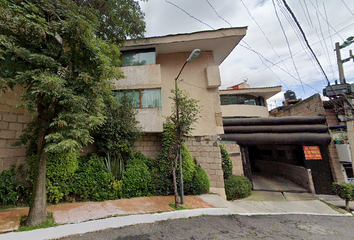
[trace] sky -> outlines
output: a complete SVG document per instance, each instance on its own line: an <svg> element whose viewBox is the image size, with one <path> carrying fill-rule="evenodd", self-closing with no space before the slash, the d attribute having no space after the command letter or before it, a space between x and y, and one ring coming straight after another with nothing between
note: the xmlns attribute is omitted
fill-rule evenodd
<svg viewBox="0 0 354 240"><path fill-rule="evenodd" d="M293 90L298 98L305 99L317 93L322 94L322 90L330 83L334 84L339 78L336 54L334 50L336 41L341 44L349 37L354 35L354 0L149 0L146 2L140 1L140 5L144 13L147 30L144 36L148 37L182 33L186 33L232 27L248 27L246 35L220 66L221 82L221 90L245 81L252 87L261 87L282 86L282 92L268 100L268 108L280 107L284 98L283 93L288 90ZM343 64L345 77L348 83L354 83L354 61L352 60ZM283 2L285 1L300 25L310 47L308 47L300 30ZM342 59L350 57L349 50L354 49L354 44L340 50Z"/></svg>

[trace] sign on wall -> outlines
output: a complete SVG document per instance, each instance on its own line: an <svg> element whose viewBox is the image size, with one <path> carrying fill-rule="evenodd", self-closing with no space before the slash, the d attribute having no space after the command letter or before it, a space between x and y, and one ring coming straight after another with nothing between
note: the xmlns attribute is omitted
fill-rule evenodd
<svg viewBox="0 0 354 240"><path fill-rule="evenodd" d="M305 160L322 160L322 158L319 146L303 146L304 156L305 154Z"/></svg>

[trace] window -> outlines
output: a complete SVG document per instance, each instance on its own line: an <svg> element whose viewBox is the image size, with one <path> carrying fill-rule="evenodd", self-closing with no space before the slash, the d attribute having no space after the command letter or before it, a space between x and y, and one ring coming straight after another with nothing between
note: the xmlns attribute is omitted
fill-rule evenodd
<svg viewBox="0 0 354 240"><path fill-rule="evenodd" d="M239 104L263 106L265 106L265 102L264 98L260 96L259 97L251 96L253 95L242 94L238 95L232 94L228 94L224 95L221 95L220 98L220 104L223 105L232 105Z"/></svg>
<svg viewBox="0 0 354 240"><path fill-rule="evenodd" d="M146 108L161 107L161 89L141 89L137 90L115 91L117 100L119 101L126 93L133 101L133 107L138 108Z"/></svg>
<svg viewBox="0 0 354 240"><path fill-rule="evenodd" d="M133 50L127 51L123 51L121 61L122 59L122 66L144 65L151 64L156 64L156 58L155 49L151 48L149 49Z"/></svg>

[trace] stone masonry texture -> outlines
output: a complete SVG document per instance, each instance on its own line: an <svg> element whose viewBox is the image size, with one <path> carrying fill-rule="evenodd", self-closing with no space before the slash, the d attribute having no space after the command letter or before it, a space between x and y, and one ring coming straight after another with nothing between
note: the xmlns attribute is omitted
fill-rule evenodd
<svg viewBox="0 0 354 240"><path fill-rule="evenodd" d="M12 144L18 140L23 130L31 120L32 118L27 109L18 108L15 106L21 102L19 99L20 95L25 91L20 86L15 86L13 90L8 89L8 90L0 92L0 173L4 170L9 169L11 165L15 164L19 165L25 163L24 158L25 160L26 147L22 146L18 147L13 147Z"/></svg>

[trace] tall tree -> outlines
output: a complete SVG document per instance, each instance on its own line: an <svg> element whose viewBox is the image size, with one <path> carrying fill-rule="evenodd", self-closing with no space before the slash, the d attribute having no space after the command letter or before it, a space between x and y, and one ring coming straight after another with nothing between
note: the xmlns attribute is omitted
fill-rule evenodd
<svg viewBox="0 0 354 240"><path fill-rule="evenodd" d="M134 10L137 16L142 16L140 9L130 8L129 1L107 0L86 1L72 0L0 0L0 88L4 91L17 85L24 87L26 91L21 97L23 107L27 107L30 111L35 112L37 116L21 138L22 143L26 144L30 138L35 140L33 152L37 155L37 170L35 174L30 210L27 220L27 225L37 225L46 219L46 201L45 184L47 153L59 153L78 152L84 145L93 141L89 133L104 122L103 109L104 105L102 98L111 99L111 79L121 77L121 72L114 66L119 66L119 49L112 42L122 42L129 35L135 37L141 35L145 27L141 17L131 19ZM101 20L116 15L115 9L124 7L116 12L122 13L120 21L112 22ZM109 26L102 23L115 25L115 29L104 34L105 29L113 29ZM133 26L135 21L139 28L135 30ZM101 7L105 4L111 8Z"/></svg>

